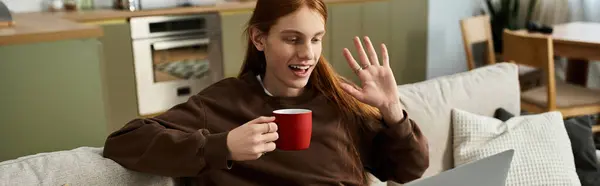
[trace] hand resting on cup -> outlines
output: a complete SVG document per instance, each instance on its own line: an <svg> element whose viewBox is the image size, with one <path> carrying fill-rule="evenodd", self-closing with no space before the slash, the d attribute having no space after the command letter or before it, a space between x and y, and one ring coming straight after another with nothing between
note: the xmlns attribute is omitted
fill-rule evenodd
<svg viewBox="0 0 600 186"><path fill-rule="evenodd" d="M277 132L278 128L274 122L276 117L262 117L259 117L240 126L230 131L227 137L227 146L231 154L231 160L238 161L255 160L261 157L264 153L272 151L276 148L276 144L274 143L279 137Z"/></svg>

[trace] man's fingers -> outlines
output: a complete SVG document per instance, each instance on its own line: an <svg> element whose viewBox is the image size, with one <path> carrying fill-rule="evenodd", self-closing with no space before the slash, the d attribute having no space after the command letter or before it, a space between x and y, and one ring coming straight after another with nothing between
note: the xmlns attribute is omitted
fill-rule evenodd
<svg viewBox="0 0 600 186"><path fill-rule="evenodd" d="M363 39L367 48L367 50L369 58L371 65L375 65L378 66L380 65L379 62L377 54L371 42L369 37L365 36Z"/></svg>
<svg viewBox="0 0 600 186"><path fill-rule="evenodd" d="M343 49L343 54L347 62L351 69L356 70L360 68L359 64L356 61L349 50L346 48Z"/></svg>
<svg viewBox="0 0 600 186"><path fill-rule="evenodd" d="M271 142L267 143L263 146L265 146L264 152L270 152L275 150L276 148L276 144L274 142Z"/></svg>
<svg viewBox="0 0 600 186"><path fill-rule="evenodd" d="M273 122L266 123L270 126L267 127L269 127L268 130L269 128L268 132L270 133L279 131L278 130L278 126L277 124Z"/></svg>
<svg viewBox="0 0 600 186"><path fill-rule="evenodd" d="M385 44L381 44L381 53L383 62L383 66L389 67L389 56L386 45Z"/></svg>
<svg viewBox="0 0 600 186"><path fill-rule="evenodd" d="M263 135L263 141L266 143L276 141L279 137L277 132L270 132L272 133L267 133Z"/></svg>
<svg viewBox="0 0 600 186"><path fill-rule="evenodd" d="M277 125L276 124L272 122L267 122L269 123L261 123L253 124L252 126L254 130L254 132L263 134L266 133L272 133L277 131L278 129Z"/></svg>
<svg viewBox="0 0 600 186"><path fill-rule="evenodd" d="M255 124L266 123L275 121L275 117L270 117L263 116L259 117L247 123Z"/></svg>
<svg viewBox="0 0 600 186"><path fill-rule="evenodd" d="M360 66L362 67L366 67L366 66L370 65L369 59L360 40L360 38L356 37L354 39L354 44L357 50L359 59L360 59Z"/></svg>

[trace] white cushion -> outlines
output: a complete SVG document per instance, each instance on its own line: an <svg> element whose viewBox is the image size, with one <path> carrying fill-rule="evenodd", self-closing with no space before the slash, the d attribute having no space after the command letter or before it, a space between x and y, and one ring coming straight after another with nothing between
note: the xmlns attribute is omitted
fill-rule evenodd
<svg viewBox="0 0 600 186"><path fill-rule="evenodd" d="M466 72L445 76L417 83L399 86L398 89L401 102L411 117L421 129L428 140L430 152L430 167L425 171L424 177L435 175L448 169L453 168L451 128L450 114L452 108L460 108L472 112L488 116L493 116L494 111L500 107L504 108L511 113L519 113L520 105L520 98L518 78L518 68L515 64L509 63L499 63L479 68Z"/></svg>
<svg viewBox="0 0 600 186"><path fill-rule="evenodd" d="M150 175L125 169L115 162L109 159L102 157L102 148L82 147L72 150L37 154L3 162L0 163L0 186L25 185L60 186L65 184L72 185L137 185L160 186L171 186L176 185L175 179L170 178Z"/></svg>
<svg viewBox="0 0 600 186"><path fill-rule="evenodd" d="M574 157L571 150L571 145L560 112L551 112L533 115L513 117L506 122L490 117L473 114L456 108L452 113L454 137L454 158L456 166L481 159L509 149L515 149L515 154L509 171L506 186L536 185L553 186L577 186L581 185L575 170Z"/></svg>

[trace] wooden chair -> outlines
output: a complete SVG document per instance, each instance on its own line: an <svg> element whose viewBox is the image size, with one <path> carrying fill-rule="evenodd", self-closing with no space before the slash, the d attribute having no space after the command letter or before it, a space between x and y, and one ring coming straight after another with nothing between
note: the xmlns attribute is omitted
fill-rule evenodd
<svg viewBox="0 0 600 186"><path fill-rule="evenodd" d="M467 60L467 65L469 70L475 69L477 67L473 56L472 46L475 44L485 42L487 46L486 51L487 55L486 60L487 65L496 63L496 57L492 35L490 23L490 17L487 15L483 15L474 17L461 20L460 23L464 48Z"/></svg>
<svg viewBox="0 0 600 186"><path fill-rule="evenodd" d="M563 82L558 82L555 80L554 57L553 43L550 37L543 35L533 35L523 32L519 32L504 30L503 37L503 56L505 61L534 67L542 70L544 74L542 81L544 85L525 91L521 93L521 108L532 113L538 113L550 111L560 111L565 118L575 116L588 115L600 113L600 91L586 88L581 86L570 84Z"/></svg>
<svg viewBox="0 0 600 186"><path fill-rule="evenodd" d="M486 54L485 65L495 64L499 60L503 60L501 56L503 54L496 54L494 48L494 44L490 22L490 17L487 15L481 15L461 20L460 23L464 48L467 60L468 71L478 67L473 56L473 45L479 43L486 43ZM519 80L521 89L526 90L540 85L541 75L542 75L541 70L527 66L521 65L519 67Z"/></svg>

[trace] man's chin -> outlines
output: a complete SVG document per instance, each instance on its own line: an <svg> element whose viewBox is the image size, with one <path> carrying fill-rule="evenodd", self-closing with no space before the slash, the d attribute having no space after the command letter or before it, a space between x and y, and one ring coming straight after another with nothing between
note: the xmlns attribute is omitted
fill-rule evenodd
<svg viewBox="0 0 600 186"><path fill-rule="evenodd" d="M293 81L289 83L288 84L289 87L292 88L300 89L305 88L308 82L307 80L296 80L298 81Z"/></svg>
<svg viewBox="0 0 600 186"><path fill-rule="evenodd" d="M302 78L304 79L299 79L291 80L286 83L289 88L291 88L300 89L305 88L308 83L308 78Z"/></svg>

